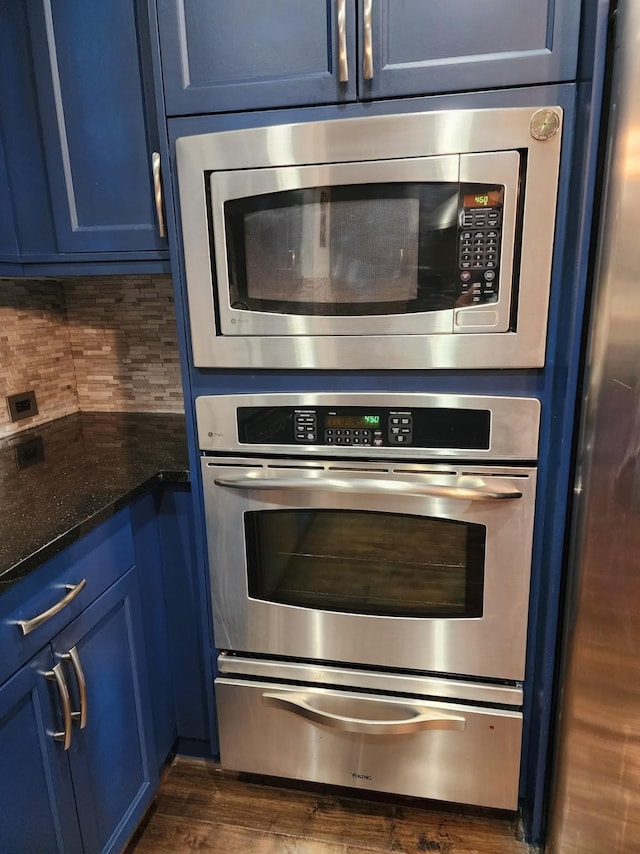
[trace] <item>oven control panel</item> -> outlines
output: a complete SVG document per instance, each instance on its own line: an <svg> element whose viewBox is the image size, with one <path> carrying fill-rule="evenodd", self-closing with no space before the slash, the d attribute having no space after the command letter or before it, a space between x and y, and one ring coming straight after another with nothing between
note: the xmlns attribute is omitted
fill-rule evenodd
<svg viewBox="0 0 640 854"><path fill-rule="evenodd" d="M244 444L354 447L387 447L410 446L416 448L466 449L485 450L489 448L491 417L491 410L476 410L438 407L410 408L362 407L343 406L335 407L275 407L239 407L237 411L239 441Z"/></svg>
<svg viewBox="0 0 640 854"><path fill-rule="evenodd" d="M322 423L318 425L318 416L315 410L301 410L294 413L295 442L332 445L372 445L377 446L407 444L411 444L413 416L411 411L390 411L385 423L379 414L337 413L326 413Z"/></svg>

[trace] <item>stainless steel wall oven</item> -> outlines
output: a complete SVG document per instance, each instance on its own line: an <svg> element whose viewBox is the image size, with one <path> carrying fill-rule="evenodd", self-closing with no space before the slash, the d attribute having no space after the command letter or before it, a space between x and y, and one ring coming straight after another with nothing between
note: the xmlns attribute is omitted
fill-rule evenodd
<svg viewBox="0 0 640 854"><path fill-rule="evenodd" d="M318 393L201 397L196 401L210 560L215 642L221 652L216 686L222 763L230 768L514 809L517 803L525 650L536 479L539 403L532 399L443 395Z"/></svg>
<svg viewBox="0 0 640 854"><path fill-rule="evenodd" d="M419 368L538 367L544 363L563 110L544 106L356 117L180 137L176 144L182 228L194 361L197 366L269 368ZM383 346L384 362L374 361Z"/></svg>

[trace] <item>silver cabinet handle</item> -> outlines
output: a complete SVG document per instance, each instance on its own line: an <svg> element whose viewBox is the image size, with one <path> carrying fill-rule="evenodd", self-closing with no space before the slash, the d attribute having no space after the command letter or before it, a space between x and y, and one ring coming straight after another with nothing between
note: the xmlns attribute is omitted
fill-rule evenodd
<svg viewBox="0 0 640 854"><path fill-rule="evenodd" d="M264 693L261 698L264 705L289 711L312 722L321 724L339 731L366 734L393 735L408 734L426 730L451 730L464 731L466 727L466 720L463 716L444 713L440 710L426 707L395 703L385 703L391 707L390 713L397 711L399 716L386 719L377 718L372 719L336 714L311 705L309 701L312 696L301 693Z"/></svg>
<svg viewBox="0 0 640 854"><path fill-rule="evenodd" d="M373 48L372 25L372 14L373 0L363 0L364 35L363 36L364 43L363 68L363 76L365 80L372 80L374 75L373 66Z"/></svg>
<svg viewBox="0 0 640 854"><path fill-rule="evenodd" d="M79 722L79 728L84 729L86 725L87 713L87 700L86 681L76 646L75 646L66 653L58 656L63 661L69 661L71 662L78 687L80 707L80 711L71 711L71 719Z"/></svg>
<svg viewBox="0 0 640 854"><path fill-rule="evenodd" d="M63 747L65 751L69 750L71 742L72 723L70 699L68 688L62 670L62 664L58 663L54 667L52 671L48 671L44 674L47 679L55 681L57 686L60 699L63 718L63 730L58 732L53 732L53 738L57 741L63 742Z"/></svg>
<svg viewBox="0 0 640 854"><path fill-rule="evenodd" d="M33 618L26 620L20 620L16 622L25 636L60 612L76 598L86 585L86 579L82 579L77 585L65 585L65 589L69 591L66 595L50 608Z"/></svg>
<svg viewBox="0 0 640 854"><path fill-rule="evenodd" d="M154 189L156 212L159 236L163 238L167 235L166 227L164 217L162 188L161 177L161 158L159 152L153 152L152 157L152 170Z"/></svg>
<svg viewBox="0 0 640 854"><path fill-rule="evenodd" d="M347 83L349 78L348 69L347 39L346 26L346 0L336 0L338 31L338 61L339 83Z"/></svg>
<svg viewBox="0 0 640 854"><path fill-rule="evenodd" d="M522 497L522 492L506 486L495 484L488 485L483 480L472 478L459 478L457 484L448 484L426 479L420 482L406 481L392 479L324 478L294 478L262 477L242 474L218 477L213 480L216 485L230 488L254 490L298 489L319 491L362 493L366 494L379 493L445 498L475 501L491 500L517 499Z"/></svg>

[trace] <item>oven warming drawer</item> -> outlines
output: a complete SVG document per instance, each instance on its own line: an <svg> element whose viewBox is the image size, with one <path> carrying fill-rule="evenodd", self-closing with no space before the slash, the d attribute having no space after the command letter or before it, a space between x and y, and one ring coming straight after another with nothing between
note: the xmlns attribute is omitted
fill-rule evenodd
<svg viewBox="0 0 640 854"><path fill-rule="evenodd" d="M454 704L382 694L371 694L222 677L215 679L221 763L227 769L511 810L517 807L522 728L522 715L519 711Z"/></svg>

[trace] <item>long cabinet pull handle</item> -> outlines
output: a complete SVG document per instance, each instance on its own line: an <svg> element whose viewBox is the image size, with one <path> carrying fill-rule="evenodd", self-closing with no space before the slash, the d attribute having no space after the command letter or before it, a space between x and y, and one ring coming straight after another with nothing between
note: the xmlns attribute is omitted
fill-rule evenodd
<svg viewBox="0 0 640 854"><path fill-rule="evenodd" d="M262 698L263 705L286 710L313 722L344 732L379 735L391 735L408 734L428 730L451 730L464 731L466 727L466 720L463 716L450 714L427 707L396 703L387 705L397 708L398 716L387 719L376 718L372 719L342 715L324 710L309 703L311 696L300 693L263 693Z"/></svg>
<svg viewBox="0 0 640 854"><path fill-rule="evenodd" d="M63 720L63 731L53 732L53 738L57 741L62 741L64 751L69 750L71 742L72 728L72 723L70 698L68 688L62 670L62 664L59 663L54 666L53 670L44 672L45 677L56 682L61 705Z"/></svg>
<svg viewBox="0 0 640 854"><path fill-rule="evenodd" d="M338 61L339 83L347 83L349 78L348 65L347 40L346 23L346 0L336 0L337 12L338 34Z"/></svg>
<svg viewBox="0 0 640 854"><path fill-rule="evenodd" d="M79 711L72 711L71 716L72 720L79 721L79 729L85 729L87 718L87 698L86 681L76 646L74 646L66 653L58 656L63 661L70 661L72 666L78 687L80 707Z"/></svg>
<svg viewBox="0 0 640 854"><path fill-rule="evenodd" d="M297 489L358 494L390 494L411 496L445 498L473 501L516 499L522 498L522 492L511 487L485 483L474 479L468 482L461 478L457 484L447 484L436 481L430 482L406 481L391 479L342 479L333 477L323 478L318 477L298 478L258 477L245 474L215 477L213 481L216 485L229 488L251 490L274 490Z"/></svg>
<svg viewBox="0 0 640 854"><path fill-rule="evenodd" d="M86 579L82 579L77 585L66 584L65 589L69 591L66 595L51 607L37 616L27 620L18 620L17 624L25 636L59 613L77 597L87 584Z"/></svg>
<svg viewBox="0 0 640 854"><path fill-rule="evenodd" d="M166 237L167 233L164 216L162 187L161 178L161 158L159 152L152 152L152 170L157 221L159 236L162 238Z"/></svg>
<svg viewBox="0 0 640 854"><path fill-rule="evenodd" d="M364 40L363 61L363 76L365 80L372 80L374 75L373 64L373 45L372 22L372 14L373 0L363 0L364 33L363 36Z"/></svg>

